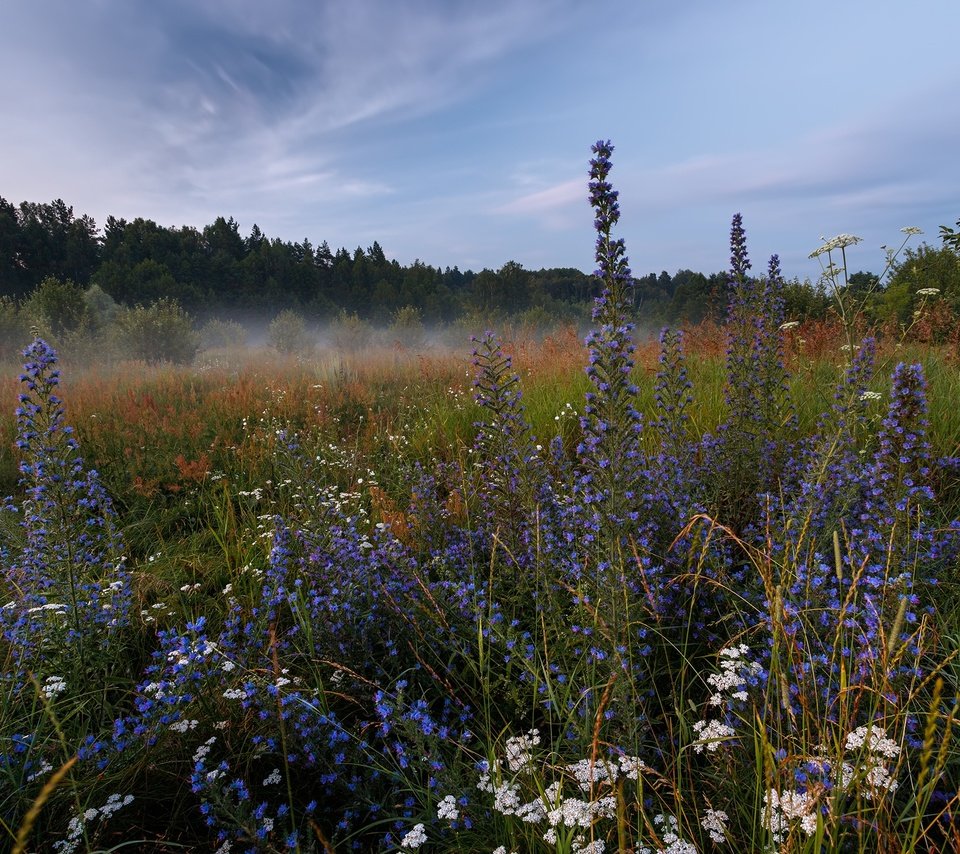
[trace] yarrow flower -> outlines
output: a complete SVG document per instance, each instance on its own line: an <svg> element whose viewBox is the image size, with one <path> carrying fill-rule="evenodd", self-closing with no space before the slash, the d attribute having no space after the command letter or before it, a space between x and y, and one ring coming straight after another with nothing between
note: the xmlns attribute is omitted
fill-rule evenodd
<svg viewBox="0 0 960 854"><path fill-rule="evenodd" d="M708 721L698 721L693 724L693 728L697 735L697 740L693 745L695 753L702 753L704 748L709 752L715 752L723 741L727 740L736 734L732 727L717 720Z"/></svg>
<svg viewBox="0 0 960 854"><path fill-rule="evenodd" d="M427 837L424 824L419 823L402 838L400 843L401 847L415 850L421 847L427 841Z"/></svg>
<svg viewBox="0 0 960 854"><path fill-rule="evenodd" d="M63 677L57 676L51 676L46 678L41 690L45 698L49 700L66 690L67 684Z"/></svg>
<svg viewBox="0 0 960 854"><path fill-rule="evenodd" d="M531 752L532 748L540 744L539 730L533 729L524 735L508 738L505 747L506 759L510 770L515 772L525 769L532 762L533 756Z"/></svg>
<svg viewBox="0 0 960 854"><path fill-rule="evenodd" d="M916 291L917 296L936 296L940 294L940 289L935 287L925 287Z"/></svg>
<svg viewBox="0 0 960 854"><path fill-rule="evenodd" d="M683 839L679 832L679 825L677 819L671 815L658 814L652 819L664 846L655 849L641 846L638 850L638 854L698 854L696 847L691 843Z"/></svg>
<svg viewBox="0 0 960 854"><path fill-rule="evenodd" d="M868 752L879 754L890 759L894 759L899 755L901 747L895 741L887 737L884 730L876 726L861 726L847 735L844 747L848 750L855 750L866 745Z"/></svg>
<svg viewBox="0 0 960 854"><path fill-rule="evenodd" d="M718 844L722 844L726 842L726 837L728 816L725 811L708 808L705 812L704 816L701 821L701 825L709 834L712 841Z"/></svg>
<svg viewBox="0 0 960 854"><path fill-rule="evenodd" d="M437 817L442 820L456 821L459 817L459 810L456 803L456 800L453 795L447 795L442 799L438 805L437 813Z"/></svg>

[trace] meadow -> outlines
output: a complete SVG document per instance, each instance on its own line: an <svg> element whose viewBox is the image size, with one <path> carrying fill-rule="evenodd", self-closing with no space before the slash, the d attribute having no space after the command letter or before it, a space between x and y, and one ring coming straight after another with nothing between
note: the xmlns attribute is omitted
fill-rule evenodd
<svg viewBox="0 0 960 854"><path fill-rule="evenodd" d="M285 356L225 349L208 351L191 367L124 363L105 368L64 361L38 339L0 381L0 522L0 838L12 851L423 851L689 854L716 851L958 851L960 584L960 374L955 350L891 330L867 330L842 304L835 320L794 325L783 314L777 261L753 277L740 216L733 217L728 322L650 335L633 327L625 246L612 235L620 213L609 179L611 145L595 145L589 192L596 216L598 274L605 284L586 343L575 331L483 333L462 351L396 346L356 353L328 350Z"/></svg>

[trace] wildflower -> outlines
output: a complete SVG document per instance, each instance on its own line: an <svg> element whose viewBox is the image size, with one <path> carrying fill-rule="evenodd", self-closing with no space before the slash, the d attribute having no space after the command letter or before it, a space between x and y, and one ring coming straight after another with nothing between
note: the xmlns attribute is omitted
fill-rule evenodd
<svg viewBox="0 0 960 854"><path fill-rule="evenodd" d="M457 807L456 801L453 795L447 795L439 802L437 813L437 818L453 821L459 818L459 811Z"/></svg>
<svg viewBox="0 0 960 854"><path fill-rule="evenodd" d="M814 258L837 249L844 249L849 246L858 244L862 242L862 238L852 235L843 233L824 241L822 245L809 254L808 258Z"/></svg>
<svg viewBox="0 0 960 854"><path fill-rule="evenodd" d="M282 778L279 769L274 769L263 781L263 786L275 785L280 783Z"/></svg>
<svg viewBox="0 0 960 854"><path fill-rule="evenodd" d="M940 289L933 287L925 287L917 290L916 294L919 296L936 296L940 294Z"/></svg>
<svg viewBox="0 0 960 854"><path fill-rule="evenodd" d="M887 737L883 729L875 726L861 726L847 735L845 742L845 748L849 751L857 750L865 745L870 753L877 754L893 760L900 754L900 746L894 741Z"/></svg>
<svg viewBox="0 0 960 854"><path fill-rule="evenodd" d="M800 325L799 321L787 321L779 325L779 331L788 331L796 328Z"/></svg>
<svg viewBox="0 0 960 854"><path fill-rule="evenodd" d="M618 770L616 766L608 766L601 761L589 759L582 759L576 763L565 766L571 772L578 782L580 789L585 792L590 791L594 784L607 781L612 782L616 781Z"/></svg>
<svg viewBox="0 0 960 854"><path fill-rule="evenodd" d="M205 742L205 743L198 747L193 757L194 763L198 763L205 759L205 758L209 753L213 744L217 741L214 735Z"/></svg>
<svg viewBox="0 0 960 854"><path fill-rule="evenodd" d="M679 826L676 818L670 815L657 814L653 821L665 847L654 849L644 847L638 848L638 854L697 854L697 850L694 845L682 839L679 833Z"/></svg>
<svg viewBox="0 0 960 854"><path fill-rule="evenodd" d="M900 229L901 232L909 236L911 236L923 234L923 232L920 228L913 226L905 227Z"/></svg>
<svg viewBox="0 0 960 854"><path fill-rule="evenodd" d="M869 401L873 401L882 399L882 394L877 392L871 391L863 391L859 396L859 400L864 402Z"/></svg>
<svg viewBox="0 0 960 854"><path fill-rule="evenodd" d="M639 772L647 767L645 763L637 757L623 755L618 757L621 771L626 778L632 780L638 780Z"/></svg>
<svg viewBox="0 0 960 854"><path fill-rule="evenodd" d="M817 823L816 801L806 792L780 792L772 788L764 796L763 824L776 844L782 843L789 832L789 820L799 820L800 827L808 836L816 833Z"/></svg>
<svg viewBox="0 0 960 854"><path fill-rule="evenodd" d="M516 772L527 768L532 761L533 757L529 750L540 744L539 730L533 728L526 735L513 737L507 740L505 749L507 762L510 770Z"/></svg>
<svg viewBox="0 0 960 854"><path fill-rule="evenodd" d="M67 686L66 681L61 676L49 676L45 681L41 689L43 694L46 699L51 699L66 690Z"/></svg>
<svg viewBox="0 0 960 854"><path fill-rule="evenodd" d="M728 816L724 811L708 808L701 822L701 826L708 832L712 841L718 844L722 844L726 842L726 835Z"/></svg>
<svg viewBox="0 0 960 854"><path fill-rule="evenodd" d="M427 841L424 824L419 823L403 837L400 844L402 848L417 849Z"/></svg>
<svg viewBox="0 0 960 854"><path fill-rule="evenodd" d="M715 752L722 741L730 738L735 735L735 730L730 726L719 721L714 720L710 721L698 721L692 726L698 737L693 746L696 753L702 753L704 747L710 752Z"/></svg>

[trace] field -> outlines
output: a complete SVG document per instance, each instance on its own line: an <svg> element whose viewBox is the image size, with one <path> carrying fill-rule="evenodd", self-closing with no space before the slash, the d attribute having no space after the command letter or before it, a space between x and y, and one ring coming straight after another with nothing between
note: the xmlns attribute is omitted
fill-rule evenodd
<svg viewBox="0 0 960 854"><path fill-rule="evenodd" d="M319 351L288 358L228 350L209 352L193 368L63 365L41 340L30 346L21 381L12 365L0 383L0 493L13 496L0 513L4 605L0 610L0 836L14 851L294 851L401 850L489 852L959 851L958 782L960 467L960 379L953 353L888 336L851 345L839 324L788 325L778 313L775 268L765 279L746 276L746 250L735 218L729 323L645 338L627 323L627 277L601 146L594 161L599 267L606 284L588 342L562 328L542 340L484 335L462 352L397 347L356 355Z"/></svg>

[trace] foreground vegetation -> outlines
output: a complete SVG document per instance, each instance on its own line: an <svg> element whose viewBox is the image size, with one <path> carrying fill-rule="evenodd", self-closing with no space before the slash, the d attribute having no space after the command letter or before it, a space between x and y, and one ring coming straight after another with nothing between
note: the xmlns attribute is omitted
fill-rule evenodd
<svg viewBox="0 0 960 854"><path fill-rule="evenodd" d="M740 217L733 218L728 322L636 345L629 319L632 283L623 245L611 235L619 214L608 179L611 145L600 142L590 167L601 294L586 347L570 332L510 349L490 333L477 340L472 371L448 357L385 349L377 360L281 358L257 369L222 349L196 372L173 368L70 378L70 430L59 399L56 355L41 339L30 346L0 469L14 495L0 513L5 606L0 611L0 827L16 850L142 849L518 851L948 851L960 849L956 820L960 756L954 739L960 682L957 565L958 379L949 346L913 345L901 334L859 339L858 313L839 313L848 323L792 326L783 311L776 258L764 277L752 278Z"/></svg>

